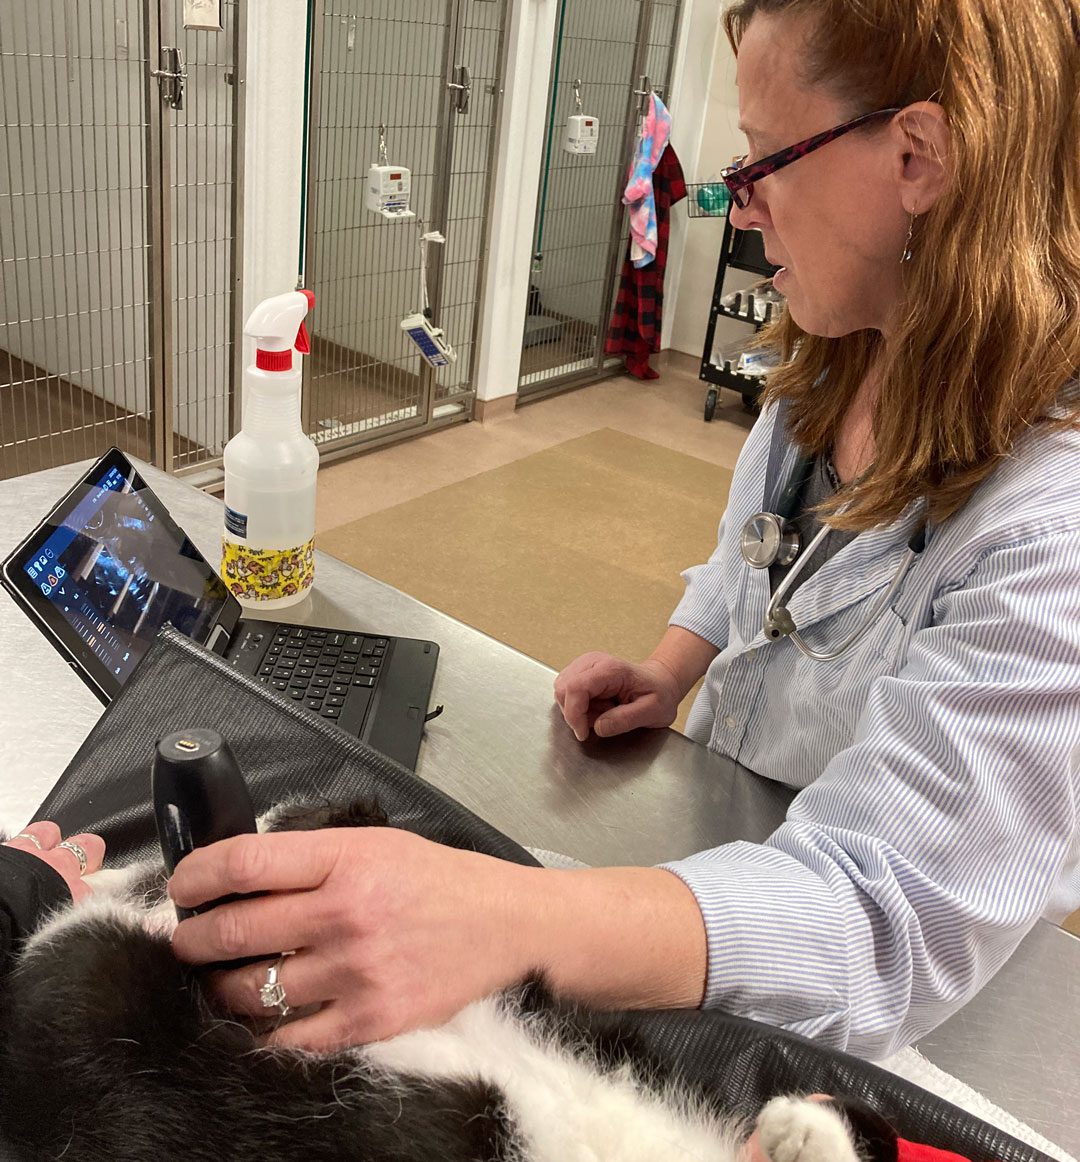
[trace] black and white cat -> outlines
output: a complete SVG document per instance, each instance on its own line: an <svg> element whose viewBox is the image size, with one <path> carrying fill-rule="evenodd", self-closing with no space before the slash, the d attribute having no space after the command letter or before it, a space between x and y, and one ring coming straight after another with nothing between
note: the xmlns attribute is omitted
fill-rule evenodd
<svg viewBox="0 0 1080 1162"><path fill-rule="evenodd" d="M0 995L0 1135L26 1159L64 1158L79 1162L167 1162L171 1159L253 1162L299 1158L379 1162L743 1162L748 1127L711 1110L704 1096L664 1081L619 1038L585 1033L583 1023L534 984L471 1004L445 1025L330 1055L260 1048L252 1029L211 1010L194 972L175 961L168 941L176 921L161 867L137 866L95 874L93 898L54 916L27 942ZM761 1153L772 1162L861 1162L847 1124L834 1108L799 1098L777 1098L757 1118ZM343 809L281 808L263 825L278 829L386 823L369 804Z"/></svg>

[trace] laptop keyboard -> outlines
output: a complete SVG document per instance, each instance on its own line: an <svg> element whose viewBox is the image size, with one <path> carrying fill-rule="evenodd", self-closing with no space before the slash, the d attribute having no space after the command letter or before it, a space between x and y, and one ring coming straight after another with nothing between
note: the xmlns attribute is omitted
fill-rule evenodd
<svg viewBox="0 0 1080 1162"><path fill-rule="evenodd" d="M368 703L389 646L389 639L304 627L278 627L256 673L258 680L291 699L331 720L340 719L347 700L352 711L354 702Z"/></svg>

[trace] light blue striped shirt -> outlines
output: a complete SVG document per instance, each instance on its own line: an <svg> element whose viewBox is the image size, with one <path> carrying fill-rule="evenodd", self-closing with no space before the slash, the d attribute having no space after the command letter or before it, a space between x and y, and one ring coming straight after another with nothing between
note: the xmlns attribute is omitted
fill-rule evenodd
<svg viewBox="0 0 1080 1162"><path fill-rule="evenodd" d="M717 547L708 563L685 571L686 593L670 620L720 647L686 725L689 736L763 775L800 789L783 824L765 844L733 843L666 865L692 889L705 917L710 955L705 1003L787 1028L871 1059L883 1057L919 1038L964 1004L999 969L1040 915L1058 921L1080 904L1080 432L1031 430L959 512L935 529L888 608L849 652L830 663L806 659L789 639L768 643L761 629L770 594L768 574L743 564L738 535L748 516L774 509L799 457L773 407L754 426L737 465ZM807 644L827 651L857 627L895 575L922 514L920 501L894 525L860 534L800 585L788 603Z"/></svg>

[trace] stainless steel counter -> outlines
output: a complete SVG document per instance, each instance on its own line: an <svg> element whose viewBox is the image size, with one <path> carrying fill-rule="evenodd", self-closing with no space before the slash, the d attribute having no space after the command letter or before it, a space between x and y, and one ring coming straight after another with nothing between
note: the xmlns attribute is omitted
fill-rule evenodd
<svg viewBox="0 0 1080 1162"><path fill-rule="evenodd" d="M764 839L782 818L791 793L669 730L579 745L553 706L551 669L324 554L318 554L315 591L304 603L285 611L289 621L433 639L442 649L431 704L444 703L445 713L429 725L417 771L522 844L563 852L591 864L647 864L683 856L730 839ZM1072 1153L1080 1153L1080 940L1041 922L1007 966L975 1000L918 1046L928 1058ZM29 817L100 715L101 706L5 594L0 594L0 660L12 676L0 712L0 758L6 775L0 794L0 824L19 827ZM6 555L75 480L85 466L71 465L0 484L0 555ZM220 501L148 468L143 475L210 561L217 563L222 518Z"/></svg>

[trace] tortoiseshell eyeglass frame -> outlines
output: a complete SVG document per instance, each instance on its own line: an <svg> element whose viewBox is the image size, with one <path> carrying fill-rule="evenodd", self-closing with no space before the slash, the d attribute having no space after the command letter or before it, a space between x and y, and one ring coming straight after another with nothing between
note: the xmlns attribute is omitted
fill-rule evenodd
<svg viewBox="0 0 1080 1162"><path fill-rule="evenodd" d="M723 171L721 176L736 206L743 210L749 206L755 183L849 132L873 121L892 116L901 111L902 107L892 107L868 113L785 148L749 165L744 165L745 156Z"/></svg>

